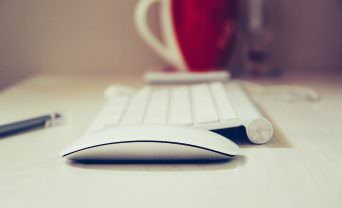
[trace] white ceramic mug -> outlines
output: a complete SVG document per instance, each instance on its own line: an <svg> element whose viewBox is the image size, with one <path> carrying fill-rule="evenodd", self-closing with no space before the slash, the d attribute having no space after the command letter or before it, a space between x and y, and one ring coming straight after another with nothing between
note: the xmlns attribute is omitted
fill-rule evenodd
<svg viewBox="0 0 342 208"><path fill-rule="evenodd" d="M224 65L233 42L233 34L235 34L236 12L236 0L140 0L136 6L135 17L135 23L138 31L147 44L151 46L158 54L170 63L176 68L185 71L208 71L220 68ZM154 3L159 3L160 13L160 21L163 43L152 33L148 26L147 18L149 10Z"/></svg>

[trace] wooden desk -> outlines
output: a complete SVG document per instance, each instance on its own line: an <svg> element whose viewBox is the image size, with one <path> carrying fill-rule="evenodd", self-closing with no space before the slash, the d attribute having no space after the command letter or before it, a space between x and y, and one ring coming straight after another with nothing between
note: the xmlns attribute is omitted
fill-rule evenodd
<svg viewBox="0 0 342 208"><path fill-rule="evenodd" d="M58 157L58 153L73 140L82 134L100 108L103 101L102 92L108 84L126 84L138 86L143 83L138 77L126 76L70 76L41 74L32 77L0 93L0 122L4 123L60 109L67 111L72 121L66 125L28 133L0 140L0 208L30 207L34 208L75 207L144 207L148 208L159 207L197 207L258 207L267 208L282 207L286 208L293 207L320 207L338 208L342 207L342 82L342 78L320 78L316 79L288 78L278 81L266 81L270 83L298 83L313 87L321 94L322 100L314 104L302 101L289 103L277 96L265 94L261 95L254 95L255 98L283 133L268 144L260 146L250 145L243 145L244 156L227 163L194 165L86 165L74 164Z"/></svg>

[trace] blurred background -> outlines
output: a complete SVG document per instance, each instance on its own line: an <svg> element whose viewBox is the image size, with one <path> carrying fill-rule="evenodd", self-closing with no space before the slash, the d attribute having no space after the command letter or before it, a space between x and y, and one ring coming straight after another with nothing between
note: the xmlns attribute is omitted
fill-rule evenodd
<svg viewBox="0 0 342 208"><path fill-rule="evenodd" d="M95 73L110 73L114 75L118 73L142 73L148 69L160 66L166 63L150 49L141 39L137 33L133 21L134 8L138 0L4 0L0 0L0 88L4 88L10 84L30 74L39 72L74 73L80 72ZM286 73L342 73L342 0L274 0L272 10L272 28L274 37L272 62ZM150 17L151 26L157 31L158 27L157 9ZM238 52L231 61L231 68L239 70Z"/></svg>

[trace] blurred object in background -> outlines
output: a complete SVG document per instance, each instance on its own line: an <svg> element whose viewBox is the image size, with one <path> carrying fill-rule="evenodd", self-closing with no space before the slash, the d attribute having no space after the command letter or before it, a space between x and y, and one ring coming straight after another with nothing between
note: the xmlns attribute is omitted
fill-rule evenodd
<svg viewBox="0 0 342 208"><path fill-rule="evenodd" d="M135 22L138 31L147 44L151 46L158 54L176 68L181 71L205 72L224 68L232 50L235 39L234 36L236 31L237 13L237 0L140 0L137 5L135 15ZM163 43L150 32L147 21L149 7L154 3L159 3L160 18L161 16L160 24L162 31Z"/></svg>
<svg viewBox="0 0 342 208"><path fill-rule="evenodd" d="M104 73L116 75L121 74L143 74L147 69L160 67L168 64L149 49L138 34L132 19L138 0L97 0L62 0L54 1L32 0L0 0L0 89L10 85L34 73L66 73L99 74ZM270 63L277 68L281 67L284 74L319 75L330 75L334 76L342 74L342 0L269 0L271 4L275 4L271 10L272 22L272 42L271 46L272 54ZM238 41L234 41L234 55L226 57L229 62L229 69L240 73L243 69L240 56L244 43L242 37L235 35ZM244 5L248 0L238 0L242 5L239 9L238 28L246 33L246 19L247 13ZM160 25L157 16L157 8L153 8L149 15L149 25L152 31L158 31Z"/></svg>
<svg viewBox="0 0 342 208"><path fill-rule="evenodd" d="M280 74L280 71L273 66L272 59L272 51L274 36L274 30L273 25L274 21L272 9L274 9L274 0L246 0L246 20L243 26L243 31L241 32L243 43L241 51L241 56L242 68L247 75L254 75L259 76L268 75L275 76Z"/></svg>

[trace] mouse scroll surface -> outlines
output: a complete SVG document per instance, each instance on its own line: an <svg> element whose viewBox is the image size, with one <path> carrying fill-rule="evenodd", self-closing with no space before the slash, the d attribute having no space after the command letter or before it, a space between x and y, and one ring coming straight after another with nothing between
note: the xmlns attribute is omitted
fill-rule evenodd
<svg viewBox="0 0 342 208"><path fill-rule="evenodd" d="M62 156L72 160L216 160L229 159L238 154L239 148L235 143L224 137L214 133L204 130L183 127L169 126L121 126L100 131L96 133L85 136L61 153Z"/></svg>

